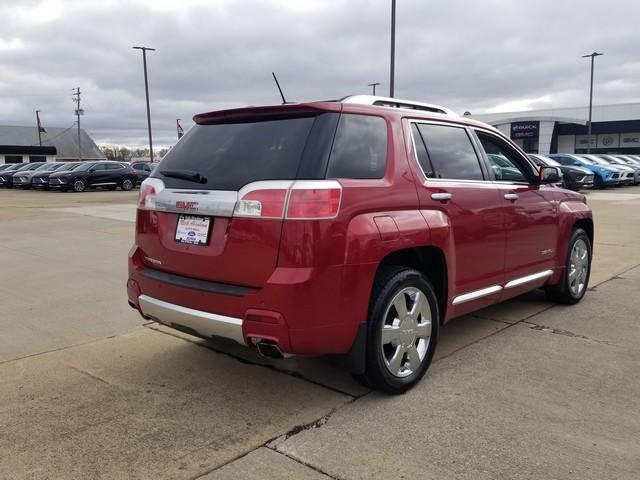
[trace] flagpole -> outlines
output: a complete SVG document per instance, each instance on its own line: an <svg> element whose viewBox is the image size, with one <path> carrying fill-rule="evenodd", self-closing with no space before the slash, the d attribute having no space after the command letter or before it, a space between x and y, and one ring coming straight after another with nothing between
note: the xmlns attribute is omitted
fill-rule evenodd
<svg viewBox="0 0 640 480"><path fill-rule="evenodd" d="M39 115L40 110L36 110L37 128L39 141L39 145L41 148L42 144L41 133L41 129Z"/></svg>

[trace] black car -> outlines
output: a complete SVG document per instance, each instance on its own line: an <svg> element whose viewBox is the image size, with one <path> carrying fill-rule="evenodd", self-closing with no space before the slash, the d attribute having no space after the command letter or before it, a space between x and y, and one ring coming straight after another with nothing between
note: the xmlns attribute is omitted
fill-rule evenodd
<svg viewBox="0 0 640 480"><path fill-rule="evenodd" d="M80 162L55 162L57 163L52 163L45 169L40 169L36 170L31 178L31 187L37 189L42 189L49 190L49 177L51 173L56 172L69 171L83 164Z"/></svg>
<svg viewBox="0 0 640 480"><path fill-rule="evenodd" d="M18 163L13 166L6 169L0 172L0 187L13 188L13 176L19 172L33 171L45 163L43 162L36 162L34 163Z"/></svg>
<svg viewBox="0 0 640 480"><path fill-rule="evenodd" d="M565 188L576 191L580 190L582 188L590 188L594 186L594 174L592 171L582 167L565 165L559 163L553 159L539 154L528 154L529 158L538 166L551 166L559 168L563 174L562 179L562 186Z"/></svg>
<svg viewBox="0 0 640 480"><path fill-rule="evenodd" d="M123 190L128 191L134 187L137 181L136 173L130 165L124 163L113 161L99 161L97 162L84 162L77 167L68 171L54 172L49 175L49 188L64 191L71 190L75 192L82 192L89 188L93 188L98 187L110 190L114 190L119 187Z"/></svg>
<svg viewBox="0 0 640 480"><path fill-rule="evenodd" d="M146 178L148 178L153 169L155 165L148 162L131 162L131 166L135 171L137 175L138 184L142 183Z"/></svg>

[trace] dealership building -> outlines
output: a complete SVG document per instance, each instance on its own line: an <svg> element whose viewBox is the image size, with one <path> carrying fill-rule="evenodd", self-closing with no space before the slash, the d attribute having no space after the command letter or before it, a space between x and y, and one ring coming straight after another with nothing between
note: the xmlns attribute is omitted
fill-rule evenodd
<svg viewBox="0 0 640 480"><path fill-rule="evenodd" d="M52 161L77 161L79 156L78 147L78 134L76 128L46 128L38 137L38 128L26 126L0 126L0 164L7 163L19 163ZM82 128L80 134L80 156L82 160L105 160L104 155L94 141Z"/></svg>
<svg viewBox="0 0 640 480"><path fill-rule="evenodd" d="M513 140L528 153L586 153L590 143L591 153L640 154L640 103L619 104L594 106L592 112L592 134L590 139L588 133L588 107L565 108L517 112L470 115L475 119L493 125Z"/></svg>

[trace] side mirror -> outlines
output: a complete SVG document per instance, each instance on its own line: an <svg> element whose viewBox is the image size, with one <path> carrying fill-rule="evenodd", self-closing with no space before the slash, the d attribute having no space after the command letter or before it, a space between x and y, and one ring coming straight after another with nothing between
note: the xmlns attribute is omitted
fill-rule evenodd
<svg viewBox="0 0 640 480"><path fill-rule="evenodd" d="M95 168L90 168L88 171L91 173L95 172L96 171Z"/></svg>
<svg viewBox="0 0 640 480"><path fill-rule="evenodd" d="M557 167L549 166L545 166L540 168L539 176L540 184L558 183L561 179L561 171Z"/></svg>
<svg viewBox="0 0 640 480"><path fill-rule="evenodd" d="M577 166L581 166L582 165L581 162L580 162L576 160L576 161L573 162L573 165Z"/></svg>

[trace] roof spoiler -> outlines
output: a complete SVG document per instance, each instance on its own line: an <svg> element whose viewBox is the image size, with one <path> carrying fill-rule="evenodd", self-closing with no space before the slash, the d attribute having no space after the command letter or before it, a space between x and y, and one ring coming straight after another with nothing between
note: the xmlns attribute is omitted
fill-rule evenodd
<svg viewBox="0 0 640 480"><path fill-rule="evenodd" d="M193 121L197 124L212 124L239 121L247 119L265 119L313 115L322 112L340 112L343 106L339 103L329 102L315 102L313 103L305 103L287 104L267 106L251 106L210 112L198 114L193 117Z"/></svg>

